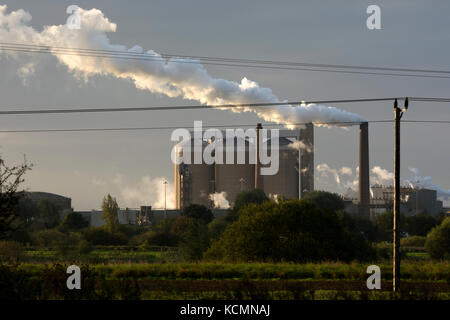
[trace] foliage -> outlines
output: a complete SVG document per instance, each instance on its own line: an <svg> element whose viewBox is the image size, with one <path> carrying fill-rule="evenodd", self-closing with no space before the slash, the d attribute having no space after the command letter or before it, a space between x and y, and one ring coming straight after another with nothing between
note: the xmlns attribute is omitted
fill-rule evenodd
<svg viewBox="0 0 450 320"><path fill-rule="evenodd" d="M401 246L410 247L425 247L426 237L422 236L408 236L410 237L402 238L401 241Z"/></svg>
<svg viewBox="0 0 450 320"><path fill-rule="evenodd" d="M192 204L186 207L185 207L181 213L182 216L188 217L190 218L202 220L206 224L212 221L214 217L212 211L205 206L203 205L196 204Z"/></svg>
<svg viewBox="0 0 450 320"><path fill-rule="evenodd" d="M375 225L378 230L378 240L384 241L388 241L393 242L393 211L387 211L380 214L375 218ZM406 220L404 215L400 213L400 231L401 237L405 237L405 230Z"/></svg>
<svg viewBox="0 0 450 320"><path fill-rule="evenodd" d="M259 189L254 189L256 190L244 191L238 194L235 200L233 208L228 210L228 213L226 219L230 222L237 220L239 216L239 211L244 207L250 204L262 204L271 200L265 195L264 191Z"/></svg>
<svg viewBox="0 0 450 320"><path fill-rule="evenodd" d="M45 230L34 232L31 235L33 242L34 243L42 247L51 247L60 242L64 241L65 237L65 235L61 232L55 229L49 229Z"/></svg>
<svg viewBox="0 0 450 320"><path fill-rule="evenodd" d="M3 262L16 263L24 258L25 254L24 248L23 247L21 243L14 241L0 241L0 262Z"/></svg>
<svg viewBox="0 0 450 320"><path fill-rule="evenodd" d="M430 231L434 227L439 223L433 216L426 214L418 214L416 215L406 217L405 227L405 231L412 236L416 235L419 236L426 236Z"/></svg>
<svg viewBox="0 0 450 320"><path fill-rule="evenodd" d="M368 258L371 254L369 245L363 246L355 245L353 236L344 226L335 212L318 207L306 200L289 200L278 203L268 202L258 205L249 205L241 209L239 219L227 228L218 241L214 242L211 247L206 253L206 257L212 259L220 259L236 261L304 261L336 260L349 261L353 259L361 259Z"/></svg>
<svg viewBox="0 0 450 320"><path fill-rule="evenodd" d="M128 240L125 234L118 232L112 233L108 230L103 227L90 227L82 232L86 240L90 242L94 245L123 245L127 244Z"/></svg>
<svg viewBox="0 0 450 320"><path fill-rule="evenodd" d="M200 220L191 219L189 222L181 236L180 248L185 255L187 259L192 260L197 260L201 259L204 252L208 249L210 242L207 226Z"/></svg>
<svg viewBox="0 0 450 320"><path fill-rule="evenodd" d="M217 218L208 224L208 232L211 239L212 240L217 240L225 230L229 223L224 217L220 217L222 218Z"/></svg>
<svg viewBox="0 0 450 320"><path fill-rule="evenodd" d="M118 213L119 207L115 198L111 197L109 193L103 200L102 204L102 208L103 212L101 217L105 222L106 228L110 231L108 232L113 233L117 231L119 227Z"/></svg>
<svg viewBox="0 0 450 320"><path fill-rule="evenodd" d="M83 239L78 243L77 248L77 253L80 255L86 255L92 252L93 248L92 244L88 241L84 239Z"/></svg>
<svg viewBox="0 0 450 320"><path fill-rule="evenodd" d="M302 199L308 200L309 201L319 208L323 209L327 209L335 212L345 209L345 204L342 198L337 194L324 191L316 190L315 191L311 191L305 194Z"/></svg>
<svg viewBox="0 0 450 320"><path fill-rule="evenodd" d="M17 208L18 203L23 193L16 192L20 185L24 181L23 177L28 170L31 170L32 166L26 163L26 161L20 165L9 167L6 165L4 160L0 157L0 239L5 239L9 237L12 232L20 228L24 222L20 218Z"/></svg>
<svg viewBox="0 0 450 320"><path fill-rule="evenodd" d="M428 252L430 256L434 259L450 259L450 217L446 217L440 225L432 229L432 231L427 235L427 239L425 245Z"/></svg>
<svg viewBox="0 0 450 320"><path fill-rule="evenodd" d="M61 224L61 230L66 231L74 230L78 230L89 227L89 222L85 217L84 219L83 215L77 212L72 212L68 214L67 214Z"/></svg>

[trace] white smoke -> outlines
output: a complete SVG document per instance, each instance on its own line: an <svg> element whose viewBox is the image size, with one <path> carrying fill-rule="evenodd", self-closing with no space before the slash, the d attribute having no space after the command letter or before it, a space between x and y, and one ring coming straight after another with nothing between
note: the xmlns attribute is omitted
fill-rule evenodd
<svg viewBox="0 0 450 320"><path fill-rule="evenodd" d="M343 167L339 169L335 169L326 164L320 164L316 166L316 170L319 174L316 180L349 196L356 196L358 188L358 168L356 168L354 176L350 167ZM416 168L408 168L413 174L413 176L402 180L402 185L407 185L413 188L423 188L437 191L437 197L442 200L450 200L450 189L445 189L440 185L432 181L431 176L423 177L419 175L419 170ZM381 166L374 166L370 171L370 188L374 185L378 185L393 186L394 174L388 170L380 167Z"/></svg>
<svg viewBox="0 0 450 320"><path fill-rule="evenodd" d="M384 169L379 166L375 166L371 169L371 173L375 174L370 178L372 184L387 185L391 185L393 182L394 178L394 174L385 169Z"/></svg>
<svg viewBox="0 0 450 320"><path fill-rule="evenodd" d="M299 140L295 140L295 141L289 144L288 143L288 147L296 150L300 150L303 149L307 151L308 152L312 152L312 148L311 147L306 145L303 141Z"/></svg>
<svg viewBox="0 0 450 320"><path fill-rule="evenodd" d="M139 45L128 49L124 45L111 44L107 34L116 31L117 25L111 21L98 9L85 10L80 8L81 30L70 29L65 25L45 26L42 31L38 31L28 25L31 19L31 14L21 9L7 14L5 5L0 7L0 38L2 42L20 43L69 48L81 48L101 50L111 50L121 52L146 53L147 57L152 57L156 60L125 60L102 57L93 57L77 55L62 55L53 49L52 53L64 65L77 76L86 79L94 75L111 76L132 81L137 88L155 93L163 94L169 97L181 97L188 100L194 100L206 105L257 103L262 102L281 102L270 89L261 87L255 82L244 77L240 83L211 77L199 60L183 58L184 63L177 63L181 58L161 59L161 55L152 50L145 52ZM290 128L297 126L287 124L310 122L320 126L322 122L360 122L365 120L358 115L332 107L314 104L303 105L297 106L277 106L258 108L245 107L233 108L232 112L254 112L261 118L267 121L285 125ZM18 53L7 53L13 57L18 58Z"/></svg>
<svg viewBox="0 0 450 320"><path fill-rule="evenodd" d="M450 189L445 189L440 185L432 181L432 178L429 176L423 177L419 175L419 170L416 168L409 168L409 170L413 173L413 177L406 179L405 182L410 186L416 188L424 188L434 190L438 191L437 192L437 196L442 199L447 201L450 200Z"/></svg>
<svg viewBox="0 0 450 320"><path fill-rule="evenodd" d="M214 202L214 207L217 208L226 209L230 208L230 206L229 202L226 198L228 193L224 192L217 193L211 194L209 195L210 199Z"/></svg>
<svg viewBox="0 0 450 320"><path fill-rule="evenodd" d="M144 176L136 185L128 186L122 184L118 186L120 194L118 198L120 199L121 205L128 207L137 208L143 205L151 205L153 208L164 209L166 204L167 209L175 209L175 202L174 187L172 183L168 183L165 191L164 181L168 181L164 177L152 178L148 176Z"/></svg>

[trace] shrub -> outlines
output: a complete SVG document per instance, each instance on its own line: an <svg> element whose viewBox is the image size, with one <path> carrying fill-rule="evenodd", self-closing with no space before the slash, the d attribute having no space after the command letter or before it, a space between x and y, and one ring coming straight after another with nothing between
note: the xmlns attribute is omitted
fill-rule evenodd
<svg viewBox="0 0 450 320"><path fill-rule="evenodd" d="M207 224L207 223L211 222L214 217L212 211L203 205L193 204L192 204L188 206L181 212L182 217L183 216L188 217L190 218L202 220L203 222Z"/></svg>
<svg viewBox="0 0 450 320"><path fill-rule="evenodd" d="M58 243L60 243L65 240L65 235L61 232L55 229L49 229L45 230L39 231L32 233L32 238L34 243L42 247L49 247L53 246Z"/></svg>
<svg viewBox="0 0 450 320"><path fill-rule="evenodd" d="M412 247L425 247L426 237L422 236L409 236L411 237L402 238L401 241L401 246Z"/></svg>
<svg viewBox="0 0 450 320"><path fill-rule="evenodd" d="M88 241L84 239L80 241L77 246L77 253L81 255L86 255L90 253L93 249L93 248L92 244Z"/></svg>
<svg viewBox="0 0 450 320"><path fill-rule="evenodd" d="M212 240L218 240L221 235L229 224L226 218L217 218L212 221L212 222L208 224L208 229L209 235Z"/></svg>
<svg viewBox="0 0 450 320"><path fill-rule="evenodd" d="M242 261L305 261L338 260L349 261L355 259L362 259L373 258L373 251L368 243L361 239L357 239L344 227L336 212L319 208L307 200L295 200L277 202L267 202L260 205L249 205L240 210L239 219L227 228L218 241L214 242L211 247L206 253L206 258Z"/></svg>
<svg viewBox="0 0 450 320"><path fill-rule="evenodd" d="M437 225L437 220L433 216L426 214L419 214L415 215L406 217L405 226L405 230L409 235L414 236L414 235L421 236L425 236L429 233L431 229Z"/></svg>
<svg viewBox="0 0 450 320"><path fill-rule="evenodd" d="M15 263L22 260L25 256L25 252L23 247L21 243L14 241L0 241L0 261L3 262Z"/></svg>
<svg viewBox="0 0 450 320"><path fill-rule="evenodd" d="M129 244L135 246L139 246L146 242L148 245L161 246L175 246L178 244L179 238L173 234L159 231L149 231L136 236L129 240Z"/></svg>
<svg viewBox="0 0 450 320"><path fill-rule="evenodd" d="M123 233L119 232L112 233L108 231L102 227L91 227L83 232L85 239L95 245L125 245L128 241L127 237Z"/></svg>
<svg viewBox="0 0 450 320"><path fill-rule="evenodd" d="M432 229L430 233L427 236L425 245L428 252L430 256L434 259L450 259L450 217L446 217L440 225Z"/></svg>

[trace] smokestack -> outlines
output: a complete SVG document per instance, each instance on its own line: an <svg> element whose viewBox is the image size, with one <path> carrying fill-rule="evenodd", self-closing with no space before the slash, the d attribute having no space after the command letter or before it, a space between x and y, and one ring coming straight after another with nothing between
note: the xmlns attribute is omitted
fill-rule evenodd
<svg viewBox="0 0 450 320"><path fill-rule="evenodd" d="M300 129L300 140L304 143L305 147L300 149L300 175L301 179L300 184L300 194L302 199L306 193L314 190L314 125L311 123L306 124L304 129Z"/></svg>
<svg viewBox="0 0 450 320"><path fill-rule="evenodd" d="M368 127L368 122L364 122L360 124L360 139L359 162L359 208L360 216L363 217L369 218L370 214L370 202L369 169L369 150Z"/></svg>
<svg viewBox="0 0 450 320"><path fill-rule="evenodd" d="M260 173L260 165L261 167L260 160L259 152L260 148L260 129L262 129L262 127L261 123L258 123L256 129L256 155L255 160L256 158L255 165L255 186L254 184L255 189L258 189L263 190L263 184L262 177Z"/></svg>

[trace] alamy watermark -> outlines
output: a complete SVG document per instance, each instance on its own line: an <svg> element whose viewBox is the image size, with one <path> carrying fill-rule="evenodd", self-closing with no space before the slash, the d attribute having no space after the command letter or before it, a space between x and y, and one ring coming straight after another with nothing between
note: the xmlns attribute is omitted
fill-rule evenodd
<svg viewBox="0 0 450 320"><path fill-rule="evenodd" d="M80 7L76 5L71 5L67 7L66 12L69 16L67 19L66 24L67 28L73 30L77 30L81 29L81 16Z"/></svg>
<svg viewBox="0 0 450 320"><path fill-rule="evenodd" d="M194 121L193 138L190 130L183 128L179 128L173 131L171 135L171 141L178 143L172 148L171 159L173 163L178 165L182 163L189 164L256 164L256 151L257 129L253 128L243 129L239 128L235 129L225 129L225 137L223 131L216 128L209 128L203 132L202 121ZM261 128L259 131L259 148L258 153L261 166L260 175L274 175L278 173L279 167L279 129L269 129Z"/></svg>
<svg viewBox="0 0 450 320"><path fill-rule="evenodd" d="M369 5L367 8L366 13L371 15L367 18L366 23L366 25L369 30L380 30L381 28L381 8L377 5Z"/></svg>
<svg viewBox="0 0 450 320"><path fill-rule="evenodd" d="M379 266L375 265L371 265L367 267L366 272L367 274L371 274L368 278L366 282L367 288L370 290L377 289L381 289L381 271Z"/></svg>

